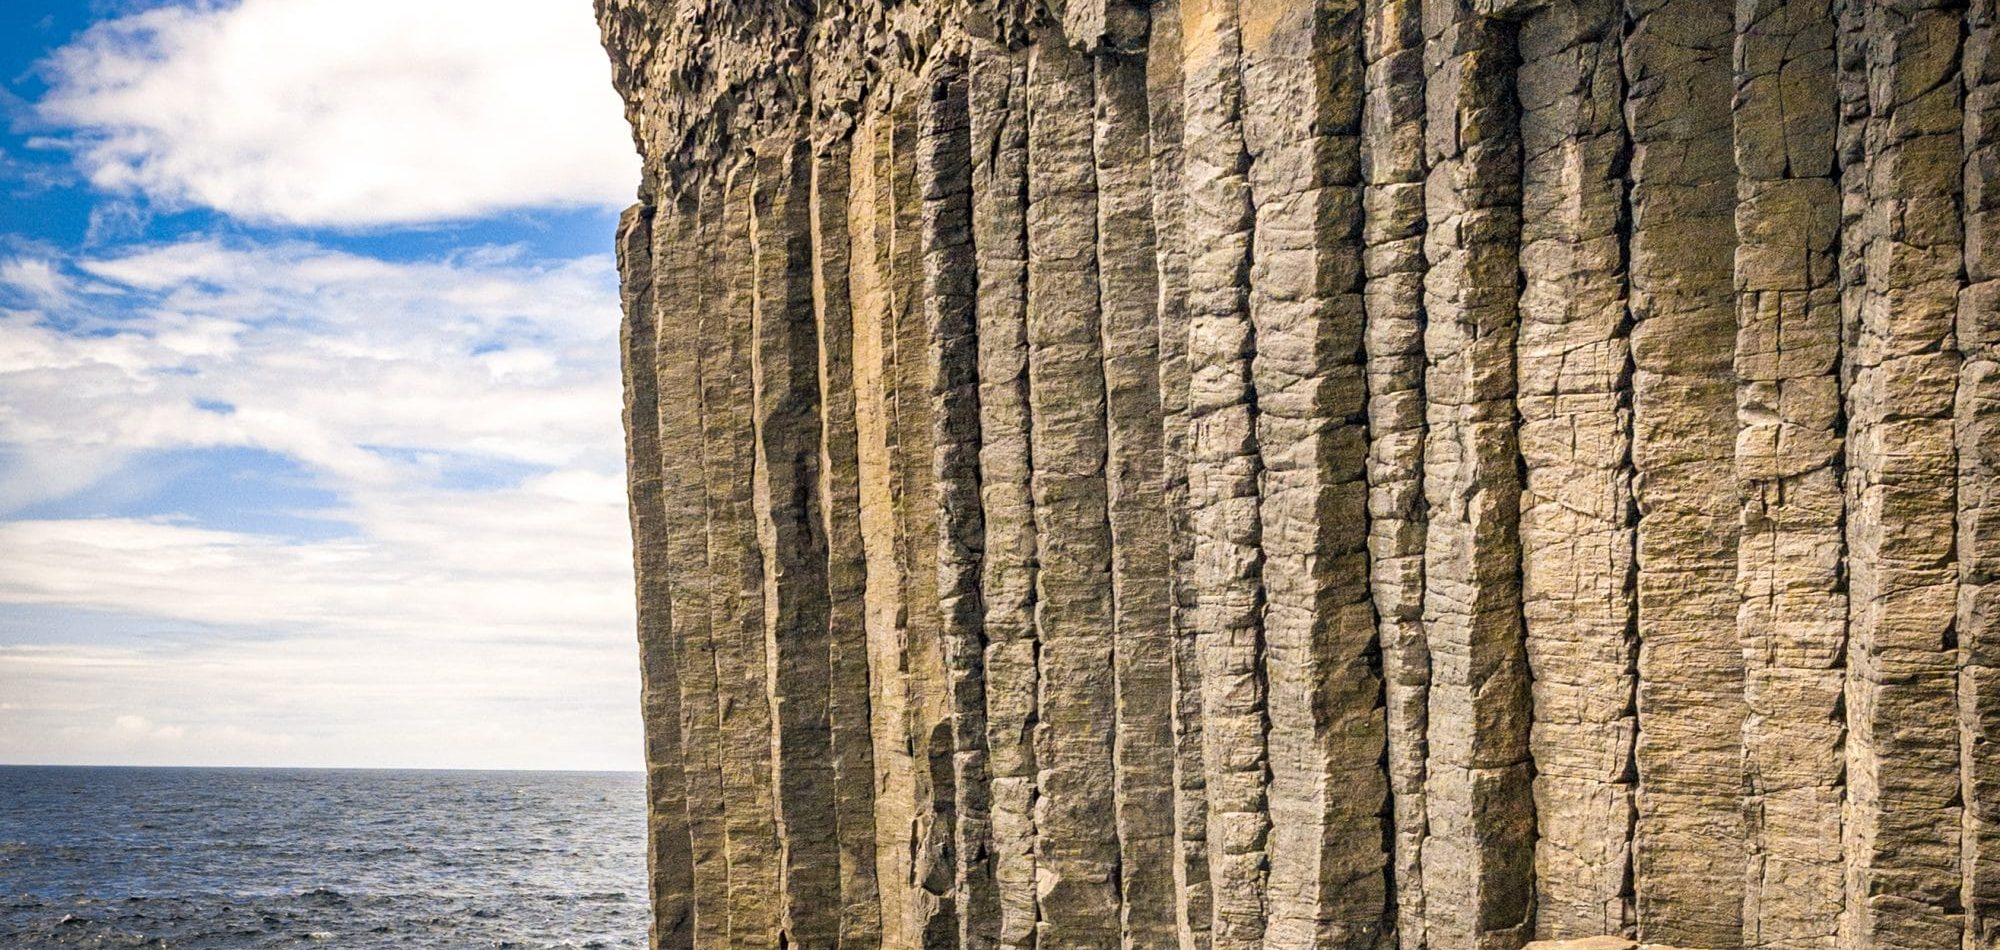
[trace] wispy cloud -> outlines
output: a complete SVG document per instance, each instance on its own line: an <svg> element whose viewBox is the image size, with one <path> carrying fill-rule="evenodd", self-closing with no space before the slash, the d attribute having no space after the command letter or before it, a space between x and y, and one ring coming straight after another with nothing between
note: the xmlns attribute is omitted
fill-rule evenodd
<svg viewBox="0 0 2000 950"><path fill-rule="evenodd" d="M0 133L0 191L39 196L0 241L0 761L455 766L630 767L638 762L637 686L619 411L616 280L610 255L547 250L586 245L544 232L630 201L639 171L586 0L153 0L92 5L97 23L36 59L47 92L31 104L0 91L11 132ZM438 250L463 235L526 234L533 245L483 244Z"/></svg>
<svg viewBox="0 0 2000 950"><path fill-rule="evenodd" d="M39 120L64 131L50 140L70 148L95 187L168 205L208 207L242 219L278 224L362 226L464 219L513 208L621 204L631 200L638 166L585 4L540 0L244 0L157 8L96 25L43 64L51 92L36 107Z"/></svg>
<svg viewBox="0 0 2000 950"><path fill-rule="evenodd" d="M499 640L474 651L415 639L395 650L333 638L271 639L232 642L204 641L169 645L53 648L0 646L0 681L9 684L8 701L0 706L0 762L255 765L366 765L382 767L492 767L611 768L635 762L640 741L629 654L586 641L564 652Z"/></svg>
<svg viewBox="0 0 2000 950"><path fill-rule="evenodd" d="M0 442L30 448L28 455L76 457L81 471L43 490L16 477L0 485L0 510L36 501L48 491L73 491L79 478L112 475L121 456L159 448L249 446L293 457L346 484L392 484L423 475L427 458L438 453L467 454L549 468L612 469L618 440L614 275L603 257L550 262L520 260L506 249L483 248L446 259L399 263L298 243L267 245L197 239L56 265L44 260L0 261L0 284L14 283L39 308L0 311Z"/></svg>
<svg viewBox="0 0 2000 950"><path fill-rule="evenodd" d="M70 286L70 279L58 270L57 264L49 260L27 257L0 260L0 286L15 290L35 304L62 306L67 303Z"/></svg>
<svg viewBox="0 0 2000 950"><path fill-rule="evenodd" d="M180 637L169 651L143 638L95 636L92 648L0 646L0 680L25 684L0 716L0 758L82 758L160 761L267 761L397 764L623 765L637 751L629 560L622 488L614 278L605 259L533 260L510 248L476 248L435 260L391 261L305 243L196 239L71 260L0 261L0 277L21 306L0 312L0 514L76 496L109 477L138 484L153 453L251 450L294 461L352 531L304 539L205 523L191 515L20 516L0 521L0 605L176 622L245 634ZM398 731L371 753L365 737Z"/></svg>

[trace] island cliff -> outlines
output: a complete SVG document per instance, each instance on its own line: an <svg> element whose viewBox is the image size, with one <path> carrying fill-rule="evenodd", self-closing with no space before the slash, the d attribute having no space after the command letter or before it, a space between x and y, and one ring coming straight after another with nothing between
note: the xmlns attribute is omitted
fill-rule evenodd
<svg viewBox="0 0 2000 950"><path fill-rule="evenodd" d="M2000 65L1991 0L820 0L598 0L598 15L647 174L620 227L630 484L650 777L654 947L1512 950L1537 939L1697 948L2000 948L2000 233Z"/></svg>

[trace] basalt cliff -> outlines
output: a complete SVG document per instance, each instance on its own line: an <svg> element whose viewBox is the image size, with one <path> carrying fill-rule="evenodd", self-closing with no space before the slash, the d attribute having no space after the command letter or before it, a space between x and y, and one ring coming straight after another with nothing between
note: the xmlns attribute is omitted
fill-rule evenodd
<svg viewBox="0 0 2000 950"><path fill-rule="evenodd" d="M1536 940L1703 949L2000 948L2000 59L1991 0L695 0L598 0L598 16L647 174L620 228L631 501L648 746L654 947L1513 950Z"/></svg>

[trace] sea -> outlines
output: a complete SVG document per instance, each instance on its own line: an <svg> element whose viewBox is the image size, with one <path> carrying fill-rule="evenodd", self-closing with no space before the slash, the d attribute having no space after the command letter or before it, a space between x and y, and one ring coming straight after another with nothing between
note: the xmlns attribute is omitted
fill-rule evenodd
<svg viewBox="0 0 2000 950"><path fill-rule="evenodd" d="M646 930L644 781L642 773L262 769L0 767L0 950L136 947L161 948L643 948Z"/></svg>

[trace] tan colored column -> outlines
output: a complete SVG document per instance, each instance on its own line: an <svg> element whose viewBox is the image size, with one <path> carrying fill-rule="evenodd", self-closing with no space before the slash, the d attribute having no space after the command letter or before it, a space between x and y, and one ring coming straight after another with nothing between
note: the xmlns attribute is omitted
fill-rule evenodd
<svg viewBox="0 0 2000 950"><path fill-rule="evenodd" d="M1031 492L1026 322L1026 226L1027 174L1026 56L975 40L968 67L972 165L973 229L978 284L976 312L980 391L980 472L985 541L981 581L984 609L986 691L992 847L998 906L997 941L1006 948L1035 946L1036 903L1035 750L1031 735L1037 712L1037 647L1034 625L1037 542Z"/></svg>
<svg viewBox="0 0 2000 950"><path fill-rule="evenodd" d="M729 946L748 948L776 947L781 926L777 833L774 818L772 736L765 647L763 573L753 499L754 469L753 392L748 367L753 344L754 298L752 227L755 164L745 159L703 190L703 202L715 210L708 274L713 293L699 313L700 407L708 529L709 605L720 730L720 771L729 867Z"/></svg>
<svg viewBox="0 0 2000 950"><path fill-rule="evenodd" d="M1837 122L1832 10L1824 0L1757 0L1738 4L1735 43L1736 283L1737 474L1742 507L1738 625L1744 655L1747 713L1743 733L1748 850L1743 941L1745 947L1833 947L1841 888L1842 696L1846 603L1842 574L1842 502L1840 482L1839 297L1836 253L1839 221L1834 133Z"/></svg>
<svg viewBox="0 0 2000 950"><path fill-rule="evenodd" d="M1368 378L1370 579L1381 659L1387 739L1387 765L1393 824L1392 869L1398 947L1415 950L1425 945L1422 846L1428 830L1424 794L1430 660L1423 627L1425 508L1422 477L1425 431L1424 356L1425 106L1424 38L1420 0L1365 0L1363 30L1366 96L1362 127L1365 346Z"/></svg>
<svg viewBox="0 0 2000 950"><path fill-rule="evenodd" d="M1958 344L1963 358L1958 381L1954 425L1958 457L1957 540L1960 574L1956 621L1962 661L1958 679L1965 818L1962 854L1967 947L2000 946L2000 230L2000 70L2000 34L1996 34L1997 13L1992 0L1974 0L1966 14L1968 28L1960 61L1964 85L1964 266L1968 285L1960 294L1957 321Z"/></svg>
<svg viewBox="0 0 2000 950"><path fill-rule="evenodd" d="M1169 725L1173 701L1169 513L1165 505L1159 361L1158 290L1149 140L1146 63L1142 54L1106 47L1093 56L1096 116L1092 145L1097 186L1097 259L1107 444L1107 509L1110 529L1116 722L1116 809L1120 853L1121 943L1128 948L1166 948L1175 935L1174 824L1174 747Z"/></svg>
<svg viewBox="0 0 2000 950"><path fill-rule="evenodd" d="M863 115L854 137L848 221L850 249L849 293L851 306L860 526L866 562L866 621L875 790L876 859L883 947L919 947L912 925L913 836L917 831L915 759L912 754L912 700L905 658L907 580L903 564L899 513L902 485L896 471L899 432L895 425L895 321L891 291L893 233L896 223L891 181L896 117L882 110Z"/></svg>
<svg viewBox="0 0 2000 950"><path fill-rule="evenodd" d="M1423 855L1427 946L1443 950L1520 947L1530 935L1534 822L1529 763L1529 672L1523 645L1517 528L1521 493L1514 397L1521 169L1514 87L1514 28L1475 14L1463 0L1425 0L1429 178L1426 193L1427 432L1423 480L1429 511L1425 555L1424 619L1431 660L1426 800L1429 828Z"/></svg>
<svg viewBox="0 0 2000 950"><path fill-rule="evenodd" d="M1958 760L1956 603L1959 574L1952 529L1957 511L1952 412L1960 366L1954 328L1963 265L1960 197L1963 120L1957 71L1964 17L1958 9L1914 3L1849 6L1841 16L1861 19L1869 108L1862 145L1867 162L1865 202L1849 239L1860 242L1863 283L1853 287L1847 453L1849 588L1847 791L1845 839L1847 897L1841 944L1856 947L1949 947L1962 939L1961 786L1958 775L1935 764Z"/></svg>
<svg viewBox="0 0 2000 950"><path fill-rule="evenodd" d="M692 947L693 860L681 733L681 704L678 658L671 625L672 610L666 556L667 536L659 429L652 243L653 209L641 203L625 210L615 237L624 317L621 335L629 506L634 558L636 605L641 663L641 701L646 730L648 825L648 863L652 916L648 945L656 950L685 950Z"/></svg>
<svg viewBox="0 0 2000 950"><path fill-rule="evenodd" d="M1180 950L1206 950L1211 917L1207 840L1207 804L1203 763L1199 660L1191 621L1192 591L1189 583L1193 544L1188 512L1188 274L1183 147L1183 98L1182 24L1179 0L1157 0L1151 5L1145 69L1152 168L1152 218L1156 234L1158 371L1162 432L1162 499L1168 513L1172 636L1172 699L1175 919Z"/></svg>
<svg viewBox="0 0 2000 950"><path fill-rule="evenodd" d="M670 200L656 212L653 241L656 276L654 303L658 376L659 448L662 464L670 627L680 672L682 737L693 866L693 944L704 950L726 946L729 933L729 869L722 783L722 761L714 644L711 625L704 443L701 419L700 321L696 317L709 297L707 242L712 231L695 198Z"/></svg>
<svg viewBox="0 0 2000 950"><path fill-rule="evenodd" d="M1536 935L1546 939L1622 934L1629 927L1636 663L1630 368L1623 234L1625 219L1623 89L1620 56L1624 11L1614 0L1555 0L1520 25L1518 87L1524 168L1518 396L1525 479L1520 528L1526 649L1533 674L1537 900Z"/></svg>
<svg viewBox="0 0 2000 950"><path fill-rule="evenodd" d="M948 946L957 939L958 921L952 893L955 790L949 676L945 667L939 592L940 509L935 463L935 427L929 354L931 334L926 309L924 198L927 183L920 174L921 156L938 127L932 120L935 102L926 83L904 91L891 107L895 118L887 195L890 205L888 290L893 330L889 400L896 447L889 460L896 485L897 554L905 588L898 662L910 699L907 740L913 759L914 822L910 831L911 932L924 948Z"/></svg>
<svg viewBox="0 0 2000 950"><path fill-rule="evenodd" d="M1739 504L1733 462L1736 442L1735 317L1733 274L1735 175L1731 124L1733 5L1727 0L1626 0L1626 115L1632 144L1629 260L1632 327L1635 495L1638 504L1639 684L1638 790L1633 882L1640 940L1678 946L1731 948L1740 944L1744 864L1742 727L1744 719L1743 655L1735 624Z"/></svg>
<svg viewBox="0 0 2000 950"><path fill-rule="evenodd" d="M916 175L922 193L923 311L928 330L928 369L938 520L935 545L939 631L944 671L940 686L949 708L949 749L932 748L932 762L948 760L953 826L950 899L957 917L956 947L975 950L996 946L1000 906L989 857L991 800L988 775L983 606L980 589L984 535L980 480L979 366L975 303L978 281L972 226L971 164L966 76L961 62L949 59L936 71L921 113Z"/></svg>
<svg viewBox="0 0 2000 950"><path fill-rule="evenodd" d="M813 289L818 341L822 435L820 449L820 507L827 550L829 687L827 699L841 883L839 947L850 950L880 945L881 910L877 885L875 791L869 695L868 645L865 612L866 565L861 531L854 378L854 335L849 296L848 188L851 139L832 144L814 163L812 185Z"/></svg>
<svg viewBox="0 0 2000 950"><path fill-rule="evenodd" d="M1036 863L1040 942L1047 947L1114 948L1119 944L1118 842L1114 792L1115 687L1113 665L1110 530L1107 515L1105 398L1097 273L1097 193L1092 159L1093 91L1089 61L1056 38L1048 38L1030 49L1028 67L1027 344L1035 522L1039 539L1036 628L1039 645L1039 712L1035 734L1038 775Z"/></svg>
<svg viewBox="0 0 2000 950"><path fill-rule="evenodd" d="M1255 214L1248 297L1256 350L1252 366L1257 443L1263 451L1259 514L1263 561L1263 663L1267 691L1270 818L1267 947L1366 946L1389 927L1383 816L1387 806L1381 678L1375 666L1373 610L1368 591L1365 379L1361 282L1360 125L1363 93L1360 6L1356 0L1321 0L1311 4L1242 0L1243 133L1251 159L1248 177Z"/></svg>
<svg viewBox="0 0 2000 950"><path fill-rule="evenodd" d="M1265 696L1261 667L1261 559L1257 510L1260 466L1249 367L1255 347L1246 294L1252 221L1239 87L1241 36L1236 0L1184 0L1180 3L1184 89L1185 234L1188 251L1188 515L1192 546L1188 575L1188 623L1195 637L1200 679L1213 948L1239 950L1262 946L1266 911L1264 898L1269 822L1266 811Z"/></svg>
<svg viewBox="0 0 2000 950"><path fill-rule="evenodd" d="M813 299L812 237L810 224L811 160L805 137L786 130L772 136L756 159L751 218L753 307L749 361L755 439L753 501L761 560L763 639L771 733L782 938L791 947L832 947L839 936L841 887L834 794L834 766L828 718L829 652L828 555L819 504L821 426L817 327Z"/></svg>

